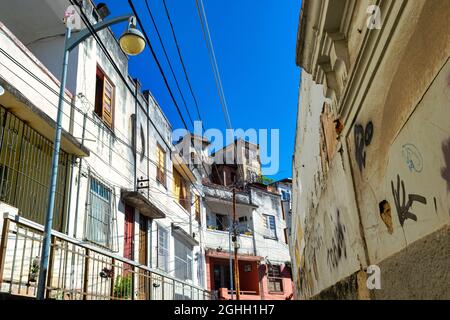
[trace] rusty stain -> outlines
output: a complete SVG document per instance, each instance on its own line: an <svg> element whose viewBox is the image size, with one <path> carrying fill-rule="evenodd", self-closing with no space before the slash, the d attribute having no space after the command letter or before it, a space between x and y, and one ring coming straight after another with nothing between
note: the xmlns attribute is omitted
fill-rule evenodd
<svg viewBox="0 0 450 320"><path fill-rule="evenodd" d="M393 234L393 227L391 211L391 207L388 201L384 200L379 204L379 206L381 219L382 219L386 226L389 234Z"/></svg>
<svg viewBox="0 0 450 320"><path fill-rule="evenodd" d="M441 169L441 175L444 180L446 180L447 184L447 190L450 191L450 139L447 140L447 141L442 144L442 149L446 166Z"/></svg>

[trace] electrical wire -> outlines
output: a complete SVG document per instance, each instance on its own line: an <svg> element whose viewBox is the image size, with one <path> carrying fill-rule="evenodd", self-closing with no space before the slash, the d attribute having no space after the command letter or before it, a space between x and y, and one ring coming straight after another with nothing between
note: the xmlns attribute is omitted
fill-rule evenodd
<svg viewBox="0 0 450 320"><path fill-rule="evenodd" d="M198 117L201 121L201 117L198 103L191 84L184 61L183 57L182 56L180 46L178 42L172 21L165 0L163 0L163 3L166 15L169 22L172 33L173 38L175 43L179 59L184 73L185 77L187 83L192 97L195 105ZM148 0L145 0L148 8ZM202 127L203 125L203 120L202 122ZM204 128L203 126L203 130L205 130Z"/></svg>
<svg viewBox="0 0 450 320"><path fill-rule="evenodd" d="M148 4L148 0L144 0L153 25L160 43L163 50L164 55L169 66L169 68L174 79L179 93L183 102L184 106L190 120L192 126L194 126L192 118L187 106L187 104L183 94L180 88L179 83L176 76L169 58L165 47L160 34L152 13Z"/></svg>

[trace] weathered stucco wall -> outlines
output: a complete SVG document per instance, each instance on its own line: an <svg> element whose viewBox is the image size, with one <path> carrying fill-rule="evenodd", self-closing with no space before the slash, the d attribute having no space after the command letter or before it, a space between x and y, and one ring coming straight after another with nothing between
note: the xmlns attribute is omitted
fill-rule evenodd
<svg viewBox="0 0 450 320"><path fill-rule="evenodd" d="M371 291L370 296L377 299L402 298L427 298L448 299L450 294L448 283L450 264L449 248L450 196L450 1L384 1L382 5L382 30L372 30L364 41L355 38L369 33L353 32L367 17L359 4L355 8L347 41L350 60L347 87L329 102L335 118L342 120L342 129L336 123L336 130L342 132L336 141L336 152L330 156L330 131L320 125L319 118L323 108L324 97L330 89L316 90L323 86L312 83L311 77L303 72L301 85L294 166L294 179L293 232L291 247L298 298L341 299L355 299L365 296L365 266L376 264L381 268L381 290ZM325 147L321 140L325 132Z"/></svg>

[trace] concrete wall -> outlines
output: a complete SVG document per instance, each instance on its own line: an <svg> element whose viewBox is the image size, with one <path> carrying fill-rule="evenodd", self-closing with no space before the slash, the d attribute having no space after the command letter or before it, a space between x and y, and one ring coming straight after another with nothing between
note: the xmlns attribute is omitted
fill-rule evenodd
<svg viewBox="0 0 450 320"><path fill-rule="evenodd" d="M449 32L450 4L445 1L385 1L380 4L383 22L381 31L364 28L367 17L362 6L348 1L350 10L330 13L319 28L319 36L327 27L327 19L348 21L349 28L345 30L346 43L334 54L330 52L331 61L347 50L343 71L331 63L331 70L324 70L314 59L308 60L309 48L303 44L300 65L306 67L312 74L302 72L294 163L293 235L291 248L298 298L351 299L372 297L377 299L394 298L449 299L449 290L446 284L450 262L448 251L448 226L450 221L449 174L449 106L450 44ZM365 268L373 263L381 267L381 289L368 292ZM331 119L339 119L334 140L320 114L329 107ZM310 14L303 22L302 30L307 30L315 15ZM345 87L331 81L332 77L343 76ZM334 38L331 43L332 50L343 44ZM329 142L335 143L334 152L329 152Z"/></svg>
<svg viewBox="0 0 450 320"><path fill-rule="evenodd" d="M252 202L259 207L253 209L253 222L256 251L256 255L266 258L275 264L284 263L290 260L289 249L288 245L286 242L284 230L286 227L286 222L283 218L281 204L280 196L257 188L250 188ZM264 225L265 214L268 215L272 215L275 217L276 235L276 239L268 238L267 235L267 231Z"/></svg>

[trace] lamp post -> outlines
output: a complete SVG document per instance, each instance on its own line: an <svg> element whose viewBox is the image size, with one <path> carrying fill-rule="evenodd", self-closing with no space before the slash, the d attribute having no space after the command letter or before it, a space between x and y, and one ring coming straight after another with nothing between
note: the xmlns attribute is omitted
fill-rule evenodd
<svg viewBox="0 0 450 320"><path fill-rule="evenodd" d="M54 205L58 170L59 154L61 141L62 121L64 99L64 95L66 83L68 60L70 51L92 35L90 30L86 28L78 32L72 37L71 27L66 26L64 50L62 74L61 78L58 107L55 135L52 159L52 164L50 181L48 199L48 205L46 215L43 241L42 246L37 295L37 299L41 300L45 298L45 292L51 242L51 233L53 221ZM119 39L120 46L125 53L129 55L136 55L142 52L145 47L145 40L142 34L136 27L136 18L132 15L126 15L115 18L102 21L92 26L94 32L97 32L115 24L128 20L128 25L125 31Z"/></svg>

